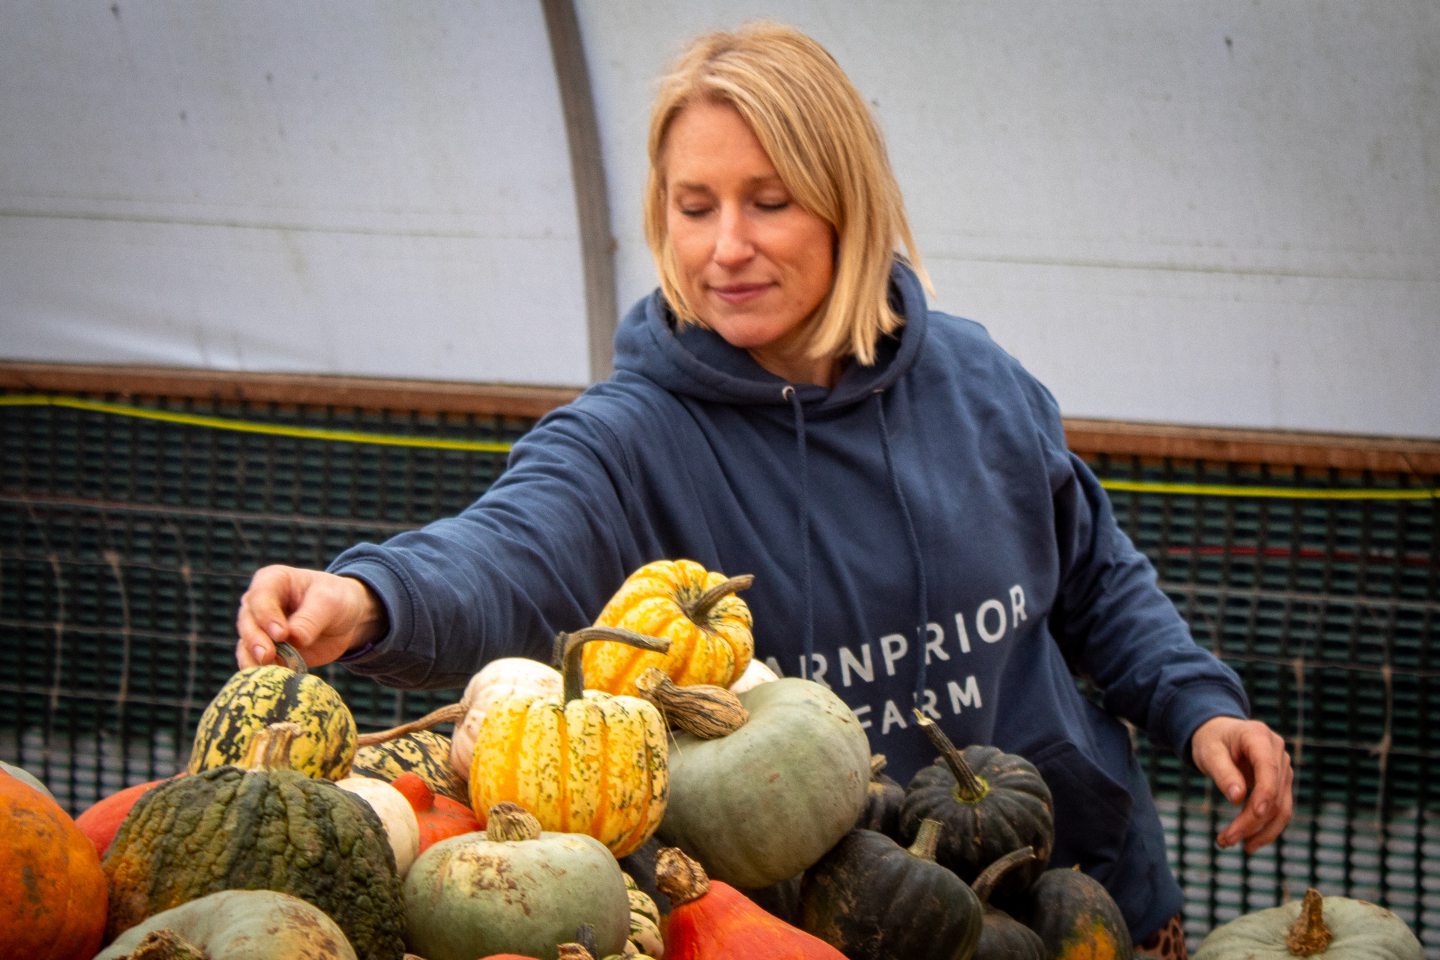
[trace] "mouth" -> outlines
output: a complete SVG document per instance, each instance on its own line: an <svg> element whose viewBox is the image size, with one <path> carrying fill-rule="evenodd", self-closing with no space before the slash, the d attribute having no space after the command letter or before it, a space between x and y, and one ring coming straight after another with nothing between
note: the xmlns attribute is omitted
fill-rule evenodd
<svg viewBox="0 0 1440 960"><path fill-rule="evenodd" d="M709 289L714 296L730 304L741 304L754 300L769 290L771 285L767 283L745 283L739 284L712 285Z"/></svg>

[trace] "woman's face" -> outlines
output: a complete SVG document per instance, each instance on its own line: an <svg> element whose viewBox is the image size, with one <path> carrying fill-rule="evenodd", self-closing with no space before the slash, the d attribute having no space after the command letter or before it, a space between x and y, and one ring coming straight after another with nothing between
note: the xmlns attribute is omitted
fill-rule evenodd
<svg viewBox="0 0 1440 960"><path fill-rule="evenodd" d="M662 156L666 201L667 239L674 253L681 293L702 321L730 344L748 351L762 367L790 381L833 385L836 365L834 358L817 360L807 355L812 318L830 291L834 268L834 233L828 222L795 202L753 132L733 107L704 101L687 106L671 121Z"/></svg>

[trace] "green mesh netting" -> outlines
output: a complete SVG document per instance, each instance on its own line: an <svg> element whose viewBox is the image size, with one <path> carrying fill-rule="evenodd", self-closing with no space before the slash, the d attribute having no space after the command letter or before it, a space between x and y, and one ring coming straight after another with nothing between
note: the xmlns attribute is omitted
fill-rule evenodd
<svg viewBox="0 0 1440 960"><path fill-rule="evenodd" d="M356 540L379 538L464 507L501 472L506 446L531 425L520 419L157 398L140 407L89 398L0 395L0 675L0 756L38 774L73 813L118 788L183 769L199 712L233 671L233 616L249 573L265 562L318 567ZM1193 941L1221 921L1301 894L1306 886L1385 903L1409 923L1434 956L1440 949L1440 803L1424 775L1440 758L1435 692L1440 528L1435 479L1100 457L1094 461L1123 525L1154 562L1162 586L1192 624L1196 637L1240 671L1260 715L1289 740L1297 766L1297 816L1281 842L1254 856L1216 849L1212 840L1231 812L1201 778L1167 755L1144 753L1171 842L1170 854L1187 895L1187 929ZM322 674L343 693L363 728L389 726L456 699L459 691L399 692L329 667Z"/></svg>

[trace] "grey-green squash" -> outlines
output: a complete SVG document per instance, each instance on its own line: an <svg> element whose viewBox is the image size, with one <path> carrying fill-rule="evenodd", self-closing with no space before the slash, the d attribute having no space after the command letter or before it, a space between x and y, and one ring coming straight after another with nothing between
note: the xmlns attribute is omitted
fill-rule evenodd
<svg viewBox="0 0 1440 960"><path fill-rule="evenodd" d="M702 739L683 731L673 734L670 752L670 795L658 834L665 843L681 848L700 862L709 877L742 888L762 888L797 875L817 861L852 828L864 809L871 768L868 738L853 712L839 697L819 683L801 678L780 678L738 695L749 717L736 731L714 739Z"/></svg>
<svg viewBox="0 0 1440 960"><path fill-rule="evenodd" d="M342 931L324 911L292 895L268 890L229 890L210 894L158 913L124 932L94 960L128 960L149 937L152 945L169 939L168 948L183 957L186 946L210 960L356 960L356 955Z"/></svg>
<svg viewBox="0 0 1440 960"><path fill-rule="evenodd" d="M1213 929L1202 942L1193 960L1295 960L1312 956L1326 960L1421 960L1424 951L1417 937L1395 913L1372 902L1336 896L1322 896L1315 888L1308 889L1303 899L1249 913Z"/></svg>
<svg viewBox="0 0 1440 960"><path fill-rule="evenodd" d="M313 778L288 768L291 744L298 731L295 725L281 722L253 736L245 762L168 780L142 796L125 818L102 862L111 888L107 936L114 937L155 914L209 894L229 889L268 889L291 894L320 907L336 921L361 960L400 960L404 952L402 894L394 857L378 817L366 802L327 780Z"/></svg>

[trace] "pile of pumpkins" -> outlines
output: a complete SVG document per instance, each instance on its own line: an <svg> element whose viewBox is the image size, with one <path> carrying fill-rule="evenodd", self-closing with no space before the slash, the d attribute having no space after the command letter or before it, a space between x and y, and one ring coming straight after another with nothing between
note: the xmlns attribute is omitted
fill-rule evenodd
<svg viewBox="0 0 1440 960"><path fill-rule="evenodd" d="M282 644L287 663L241 670L220 690L201 718L186 772L119 791L72 820L36 780L13 768L0 775L0 830L9 864L0 874L0 955L48 960L199 960L301 958L466 960L804 958L808 960L1126 958L1133 953L1123 919L1104 888L1078 870L1052 868L1053 818L1050 790L1028 761L984 745L958 749L921 713L916 719L940 757L904 786L886 777L854 713L822 684L776 676L753 657L751 613L737 593L750 584L684 560L649 563L626 580L593 625L557 638L556 667L521 659L495 660L472 678L460 703L397 729L361 735L340 696ZM1399 918L1368 903L1317 895L1239 919L1213 932L1197 958L1339 956L1344 943L1363 945L1367 956L1420 957L1419 942ZM431 728L453 722L450 737Z"/></svg>

